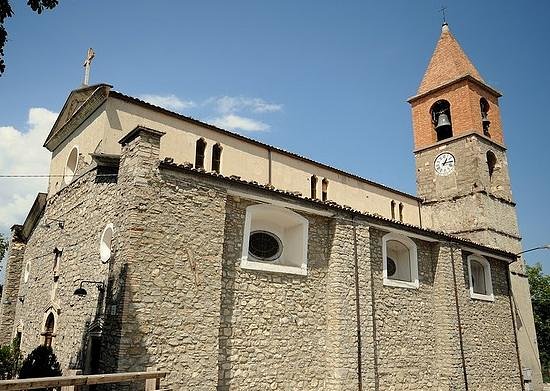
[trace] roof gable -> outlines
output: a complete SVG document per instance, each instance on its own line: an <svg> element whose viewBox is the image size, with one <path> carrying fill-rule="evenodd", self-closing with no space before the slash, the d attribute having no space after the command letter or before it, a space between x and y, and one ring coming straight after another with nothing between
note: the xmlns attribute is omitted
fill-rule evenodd
<svg viewBox="0 0 550 391"><path fill-rule="evenodd" d="M44 146L52 151L54 147L52 142L61 132L66 125L85 111L87 112L87 110L82 110L86 102L90 101L92 97L100 91L107 90L103 95L107 96L108 91L112 86L105 84L96 84L98 85L87 86L74 90L70 93L58 117L45 141ZM84 120L85 116L80 115L80 119Z"/></svg>
<svg viewBox="0 0 550 391"><path fill-rule="evenodd" d="M442 29L440 37L418 90L416 94L422 94L443 85L467 75L471 76L485 84L483 79L458 42L450 31L446 23Z"/></svg>

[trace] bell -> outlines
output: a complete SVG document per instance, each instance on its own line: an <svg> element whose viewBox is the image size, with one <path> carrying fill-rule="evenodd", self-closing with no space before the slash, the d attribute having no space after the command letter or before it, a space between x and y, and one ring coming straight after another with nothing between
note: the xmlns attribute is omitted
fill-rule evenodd
<svg viewBox="0 0 550 391"><path fill-rule="evenodd" d="M484 126L488 126L490 124L490 120L488 118L487 112L482 112L482 123Z"/></svg>
<svg viewBox="0 0 550 391"><path fill-rule="evenodd" d="M444 127L451 126L451 124L447 115L448 114L442 113L438 116L438 118L436 127L436 130Z"/></svg>

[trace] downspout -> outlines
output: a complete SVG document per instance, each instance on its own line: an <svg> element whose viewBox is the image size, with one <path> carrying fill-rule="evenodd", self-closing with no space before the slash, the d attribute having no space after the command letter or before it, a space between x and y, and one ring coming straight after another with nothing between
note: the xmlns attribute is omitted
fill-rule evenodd
<svg viewBox="0 0 550 391"><path fill-rule="evenodd" d="M422 222L422 214L421 210L422 204L420 200L417 201L418 207L419 222L419 226L422 228L423 227Z"/></svg>
<svg viewBox="0 0 550 391"><path fill-rule="evenodd" d="M375 293L374 283L375 281L373 267L372 257L370 257L370 275L371 281L370 285L371 287L371 301L372 323L373 336L374 372L374 376L375 386L374 391L379 391L379 385L378 362L377 335L376 316Z"/></svg>
<svg viewBox="0 0 550 391"><path fill-rule="evenodd" d="M271 148L268 148L268 185L271 186L272 186L272 152Z"/></svg>
<svg viewBox="0 0 550 391"><path fill-rule="evenodd" d="M354 215L352 218L353 231L354 251L354 266L356 310L357 344L357 356L358 362L357 366L358 376L358 390L362 391L362 350L361 329L360 306L359 274L358 258L357 239L357 233L355 217Z"/></svg>
<svg viewBox="0 0 550 391"><path fill-rule="evenodd" d="M513 326L516 352L518 363L521 386L522 391L525 391L525 386L522 369L517 333L517 329L514 310L515 307L513 303L513 294L511 285L510 272L510 264L508 264L507 273L506 272L509 295L510 308Z"/></svg>
<svg viewBox="0 0 550 391"><path fill-rule="evenodd" d="M454 256L454 249L451 245L450 249L451 251L451 260L453 276L454 288L455 300L457 317L459 336L459 340L463 373L464 382L466 391L469 389L468 384L465 355L464 353L463 334L462 325L461 321L459 303L457 283Z"/></svg>

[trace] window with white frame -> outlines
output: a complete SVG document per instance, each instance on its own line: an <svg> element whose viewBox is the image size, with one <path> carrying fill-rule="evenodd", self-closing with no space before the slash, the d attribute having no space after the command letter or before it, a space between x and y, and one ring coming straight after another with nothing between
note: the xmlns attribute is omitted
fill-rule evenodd
<svg viewBox="0 0 550 391"><path fill-rule="evenodd" d="M473 254L467 257L470 293L470 297L475 299L491 301L494 301L490 264L483 256Z"/></svg>
<svg viewBox="0 0 550 391"><path fill-rule="evenodd" d="M419 288L417 252L417 246L411 239L403 235L392 233L388 233L382 237L383 269L383 285L407 288Z"/></svg>
<svg viewBox="0 0 550 391"><path fill-rule="evenodd" d="M283 207L265 204L258 204L247 207L242 249L241 268L256 270L303 275L307 275L307 253L308 231L308 220L297 213Z"/></svg>

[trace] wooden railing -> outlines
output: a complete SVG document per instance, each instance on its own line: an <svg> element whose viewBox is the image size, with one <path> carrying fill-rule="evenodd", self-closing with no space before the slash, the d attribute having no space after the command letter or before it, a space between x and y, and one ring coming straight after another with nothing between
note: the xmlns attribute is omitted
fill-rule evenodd
<svg viewBox="0 0 550 391"><path fill-rule="evenodd" d="M158 371L150 371L148 372L136 372L118 373L94 375L81 375L23 379L7 380L0 381L0 391L6 391L29 390L40 388L54 388L64 390L75 390L75 387L89 385L129 382L140 382L145 381L145 390L161 390L160 382L161 378L165 378L168 372Z"/></svg>

